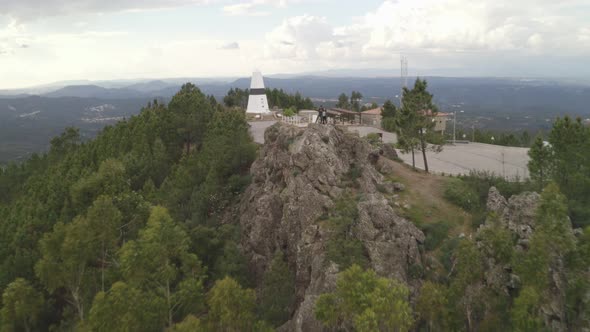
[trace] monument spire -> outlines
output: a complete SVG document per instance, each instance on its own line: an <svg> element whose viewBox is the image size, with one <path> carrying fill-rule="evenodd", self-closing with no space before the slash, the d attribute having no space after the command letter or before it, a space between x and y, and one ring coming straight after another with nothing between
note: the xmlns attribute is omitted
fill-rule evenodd
<svg viewBox="0 0 590 332"><path fill-rule="evenodd" d="M252 76L247 109L246 113L262 114L266 114L270 113L266 92L264 84L263 77L260 71L257 70L253 72Z"/></svg>

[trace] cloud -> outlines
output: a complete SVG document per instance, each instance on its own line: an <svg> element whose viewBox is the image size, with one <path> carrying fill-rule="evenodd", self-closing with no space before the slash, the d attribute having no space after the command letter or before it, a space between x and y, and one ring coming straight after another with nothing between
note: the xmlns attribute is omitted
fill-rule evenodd
<svg viewBox="0 0 590 332"><path fill-rule="evenodd" d="M114 1L94 0L78 0L74 1L66 0L4 0L0 2L0 15L8 16L20 22L46 17L85 13L102 13L126 11L171 8L188 5L202 5L216 2L216 0L118 0Z"/></svg>
<svg viewBox="0 0 590 332"><path fill-rule="evenodd" d="M219 49L224 50L236 50L240 48L239 43L237 42L231 42L226 44L225 44L220 47Z"/></svg>
<svg viewBox="0 0 590 332"><path fill-rule="evenodd" d="M495 0L481 1L459 0L387 0L376 9L358 18L351 25L339 26L330 25L325 18L307 15L295 17L286 20L267 35L265 51L268 58L288 58L294 61L305 62L313 60L355 64L360 62L391 61L394 54L404 53L437 55L452 54L463 57L469 56L511 54L520 56L533 55L590 55L590 45L579 43L590 39L589 29L580 27L585 23L584 17L574 15L588 5L582 0L571 0L564 2L544 0Z"/></svg>
<svg viewBox="0 0 590 332"><path fill-rule="evenodd" d="M223 9L224 14L231 16L267 16L272 13L268 10L271 8L285 8L291 4L306 2L312 2L312 0L251 0L235 4L225 5Z"/></svg>
<svg viewBox="0 0 590 332"><path fill-rule="evenodd" d="M240 4L228 5L223 7L223 11L226 15L233 16L266 16L270 15L270 11L264 11L258 10L260 4L252 3L242 3Z"/></svg>
<svg viewBox="0 0 590 332"><path fill-rule="evenodd" d="M291 18L286 20L266 36L267 44L266 42L265 53L267 57L276 58L295 58L303 60L316 58L322 56L318 52L318 47L325 43L331 42L334 38L334 30L328 23L326 18L306 15Z"/></svg>

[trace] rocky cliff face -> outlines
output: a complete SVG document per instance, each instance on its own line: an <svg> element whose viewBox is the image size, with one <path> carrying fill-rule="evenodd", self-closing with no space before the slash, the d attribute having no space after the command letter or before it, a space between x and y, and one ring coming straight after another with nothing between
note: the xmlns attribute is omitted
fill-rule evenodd
<svg viewBox="0 0 590 332"><path fill-rule="evenodd" d="M528 251L530 241L535 231L535 217L540 199L540 195L536 193L525 193L514 196L507 200L502 196L496 188L492 187L489 192L487 206L488 211L492 216L478 230L479 234L489 227L503 227L509 230L516 240L515 251ZM565 302L566 290L566 280L564 263L561 259L554 262L549 272L551 276L550 287L547 291L549 301L542 304L541 310L543 314L545 326L550 327L552 331L567 331ZM484 283L487 287L502 291L507 294L520 287L518 275L513 274L509 264L503 265L496 262L490 257L486 257L486 270ZM497 218L498 224L493 222L492 218Z"/></svg>
<svg viewBox="0 0 590 332"><path fill-rule="evenodd" d="M251 167L252 183L243 196L239 208L242 233L242 249L256 278L259 283L276 251L282 250L296 276L296 302L291 320L281 328L285 331L318 331L323 329L314 316L314 304L319 295L334 289L339 266L326 257L326 248L330 234L317 222L330 210L346 188L344 181L345 175L353 168L358 174L356 190L361 199L356 203L359 213L358 219L351 231L354 238L361 241L370 266L380 275L399 279L411 285L408 274L409 267L421 263L421 257L418 245L424 241L424 234L411 223L395 213L388 200L381 192L394 190L393 184L385 183L383 177L373 166L379 156L373 152L369 144L358 137L331 126L313 125L305 129L277 124L266 130L265 141L260 156Z"/></svg>

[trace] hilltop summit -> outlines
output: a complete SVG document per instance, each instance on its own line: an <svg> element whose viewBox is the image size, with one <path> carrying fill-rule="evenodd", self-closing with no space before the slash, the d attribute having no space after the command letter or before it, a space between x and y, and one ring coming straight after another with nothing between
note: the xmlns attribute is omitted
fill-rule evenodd
<svg viewBox="0 0 590 332"><path fill-rule="evenodd" d="M257 280L261 280L277 250L282 251L291 270L295 271L296 297L292 320L283 326L283 330L296 331L321 330L321 326L314 316L314 303L320 294L334 290L337 272L345 269L330 258L330 243L336 235L328 220L335 205L348 195L355 196L349 202L359 213L349 226L347 234L349 240L358 241L362 247L362 259L380 275L398 279L408 284L412 283L408 274L410 266L421 263L421 255L418 246L424 239L424 234L410 222L395 213L389 201L380 191L394 191L394 184L387 182L371 163L370 159L375 155L370 145L365 141L336 127L313 125L306 129L277 124L266 130L265 145L251 169L252 183L242 197L239 209L242 232L242 248L248 259L249 265Z"/></svg>

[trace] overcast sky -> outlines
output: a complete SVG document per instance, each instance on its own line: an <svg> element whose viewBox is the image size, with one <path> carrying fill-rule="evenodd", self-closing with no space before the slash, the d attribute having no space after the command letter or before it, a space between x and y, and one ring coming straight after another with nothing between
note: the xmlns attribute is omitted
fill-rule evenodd
<svg viewBox="0 0 590 332"><path fill-rule="evenodd" d="M399 70L399 55L402 51L409 59L410 75L549 77L590 77L590 0L358 0L85 0L0 0L0 88L14 88L64 80L185 77L248 76L255 67L266 74L314 72L337 69L370 69Z"/></svg>

